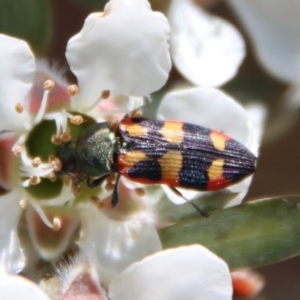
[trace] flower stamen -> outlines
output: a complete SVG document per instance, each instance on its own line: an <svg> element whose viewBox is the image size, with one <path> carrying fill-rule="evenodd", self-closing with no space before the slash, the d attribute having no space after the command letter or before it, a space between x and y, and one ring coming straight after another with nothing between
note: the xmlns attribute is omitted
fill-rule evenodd
<svg viewBox="0 0 300 300"><path fill-rule="evenodd" d="M71 140L71 136L70 133L66 132L63 133L59 135L59 139L63 142L67 142Z"/></svg>
<svg viewBox="0 0 300 300"><path fill-rule="evenodd" d="M55 85L54 81L49 79L50 80L46 80L44 83L44 87L43 85L44 89L45 90L51 90Z"/></svg>
<svg viewBox="0 0 300 300"><path fill-rule="evenodd" d="M50 90L54 87L54 82L51 80L46 80L44 84L44 92L40 107L38 112L33 123L36 124L38 124L42 119L45 113L47 105L49 94Z"/></svg>
<svg viewBox="0 0 300 300"><path fill-rule="evenodd" d="M37 157L33 159L31 163L31 165L35 168L37 168L41 163L41 158L39 157Z"/></svg>
<svg viewBox="0 0 300 300"><path fill-rule="evenodd" d="M29 184L32 185L36 185L40 183L41 181L40 177L36 176L31 176L29 180Z"/></svg>
<svg viewBox="0 0 300 300"><path fill-rule="evenodd" d="M57 217L54 217L53 219L53 223L52 227L53 231L59 231L61 229L62 225L61 219Z"/></svg>
<svg viewBox="0 0 300 300"><path fill-rule="evenodd" d="M53 228L53 224L49 221L42 208L36 201L32 200L29 197L28 201L35 210L37 214L38 214L40 218L47 227L52 228Z"/></svg>
<svg viewBox="0 0 300 300"><path fill-rule="evenodd" d="M53 136L52 134L51 141L52 143L56 145L60 145L62 143L62 139L61 141L60 136L58 136L54 134Z"/></svg>
<svg viewBox="0 0 300 300"><path fill-rule="evenodd" d="M20 157L22 153L23 149L21 146L16 146L13 150L13 154L18 157Z"/></svg>
<svg viewBox="0 0 300 300"><path fill-rule="evenodd" d="M56 124L56 134L51 137L51 141L55 144L59 145L60 144L64 141L69 140L71 139L70 130L67 125L68 125L68 117L70 120L73 116L71 114L64 110L60 112L50 113L44 116L44 119L49 120L54 120ZM62 139L63 136L63 140Z"/></svg>
<svg viewBox="0 0 300 300"><path fill-rule="evenodd" d="M53 172L49 173L49 175L47 177L51 182L55 182L57 178L56 174L54 173L56 172Z"/></svg>
<svg viewBox="0 0 300 300"><path fill-rule="evenodd" d="M67 88L69 89L67 90L69 95L72 96L74 96L78 94L78 86L74 84L75 85L71 85Z"/></svg>
<svg viewBox="0 0 300 300"><path fill-rule="evenodd" d="M24 210L26 209L28 205L26 200L25 199L21 199L19 202L19 205L23 211Z"/></svg>
<svg viewBox="0 0 300 300"><path fill-rule="evenodd" d="M108 90L103 90L101 94L101 98L104 99L108 99L110 96L110 91Z"/></svg>
<svg viewBox="0 0 300 300"><path fill-rule="evenodd" d="M55 173L56 172L60 171L62 167L62 163L61 163L60 159L53 155L50 155L49 158L49 162L52 166Z"/></svg>
<svg viewBox="0 0 300 300"><path fill-rule="evenodd" d="M17 103L15 107L16 112L20 114L23 112L24 108L22 104L21 103Z"/></svg>
<svg viewBox="0 0 300 300"><path fill-rule="evenodd" d="M77 125L78 125L82 124L84 120L82 116L80 115L74 115L76 116L72 116L70 120L71 123Z"/></svg>
<svg viewBox="0 0 300 300"><path fill-rule="evenodd" d="M22 182L23 187L27 187L30 185L36 185L40 183L42 178L48 178L55 181L56 176L55 171L61 169L61 162L53 156L52 162L49 158L50 163L42 163L41 158L37 157L33 159L29 158L26 153L26 149L24 149L20 156L21 158L20 177L30 178Z"/></svg>

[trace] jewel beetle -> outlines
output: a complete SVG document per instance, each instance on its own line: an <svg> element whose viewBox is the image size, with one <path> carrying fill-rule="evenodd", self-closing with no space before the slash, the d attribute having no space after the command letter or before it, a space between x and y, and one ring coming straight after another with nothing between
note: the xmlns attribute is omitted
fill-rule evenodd
<svg viewBox="0 0 300 300"><path fill-rule="evenodd" d="M96 123L86 128L80 135L76 141L70 141L59 146L57 156L62 162L61 174L69 174L77 182L87 179L88 186L93 187L99 186L111 173L118 173L117 181L122 175L133 181L145 184L165 184L171 187L182 187L202 191L210 191L222 189L240 181L254 172L256 164L256 158L244 145L221 132L196 125L182 122L153 120L140 117L133 117L125 116L114 130L107 122ZM116 183L111 204L116 205L118 200Z"/></svg>

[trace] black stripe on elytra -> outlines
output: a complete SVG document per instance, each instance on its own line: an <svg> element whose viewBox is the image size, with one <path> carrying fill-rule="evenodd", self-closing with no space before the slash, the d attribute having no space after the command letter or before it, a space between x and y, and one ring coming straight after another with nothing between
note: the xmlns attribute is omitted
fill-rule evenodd
<svg viewBox="0 0 300 300"><path fill-rule="evenodd" d="M202 190L206 190L207 185L209 180L207 173L208 169L215 158L212 152L213 146L210 138L210 134L211 130L194 124L184 123L182 128L184 132L184 138L180 146L181 151L183 159L182 163L182 167L179 173L179 178L180 184L184 187L192 188Z"/></svg>
<svg viewBox="0 0 300 300"><path fill-rule="evenodd" d="M256 157L242 144L235 140L227 140L225 144L226 148L224 154L223 154L225 161L223 168L223 176L233 182L237 182L248 175L253 173L255 171Z"/></svg>
<svg viewBox="0 0 300 300"><path fill-rule="evenodd" d="M132 178L141 178L148 179L154 182L161 180L162 176L161 167L157 160L153 159L149 159L147 160L143 160L137 163L132 167L128 170L128 176Z"/></svg>

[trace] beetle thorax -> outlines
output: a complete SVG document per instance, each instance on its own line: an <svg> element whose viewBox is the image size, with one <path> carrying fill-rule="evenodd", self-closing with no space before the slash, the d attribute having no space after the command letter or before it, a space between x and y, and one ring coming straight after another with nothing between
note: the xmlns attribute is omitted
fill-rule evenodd
<svg viewBox="0 0 300 300"><path fill-rule="evenodd" d="M76 143L75 150L76 167L77 171L88 177L100 177L104 175L108 174L112 172L113 157L114 152L115 134L111 131L106 123L97 123L90 126L81 134Z"/></svg>

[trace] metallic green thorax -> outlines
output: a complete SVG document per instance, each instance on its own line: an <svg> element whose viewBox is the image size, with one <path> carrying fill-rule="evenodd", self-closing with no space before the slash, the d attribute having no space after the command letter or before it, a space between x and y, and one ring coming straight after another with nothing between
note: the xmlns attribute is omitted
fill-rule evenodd
<svg viewBox="0 0 300 300"><path fill-rule="evenodd" d="M100 177L107 174L111 173L115 169L114 162L114 154L118 151L119 145L119 138L117 138L115 133L109 128L107 122L101 123L96 123L88 127L79 137L76 142L75 149L75 162L77 171L88 177Z"/></svg>

